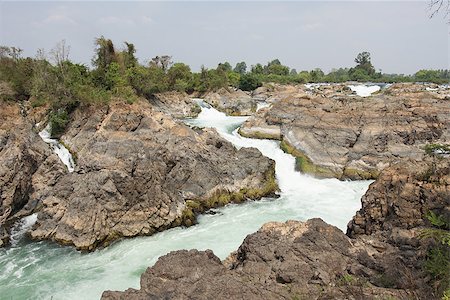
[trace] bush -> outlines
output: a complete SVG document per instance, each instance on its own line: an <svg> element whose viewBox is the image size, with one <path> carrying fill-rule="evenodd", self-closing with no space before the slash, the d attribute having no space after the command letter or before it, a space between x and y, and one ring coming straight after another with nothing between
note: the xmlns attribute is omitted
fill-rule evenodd
<svg viewBox="0 0 450 300"><path fill-rule="evenodd" d="M50 133L51 137L58 137L63 134L67 125L69 121L69 117L67 112L64 110L59 110L51 113L49 117L50 129Z"/></svg>
<svg viewBox="0 0 450 300"><path fill-rule="evenodd" d="M262 86L262 83L260 79L255 75L249 74L245 74L240 77L239 83L239 87L241 90L248 91L252 91L261 86Z"/></svg>

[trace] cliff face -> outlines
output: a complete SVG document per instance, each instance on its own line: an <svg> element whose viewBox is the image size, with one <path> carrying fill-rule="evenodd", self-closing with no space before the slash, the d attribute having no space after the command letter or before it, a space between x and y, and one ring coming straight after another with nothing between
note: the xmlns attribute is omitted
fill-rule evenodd
<svg viewBox="0 0 450 300"><path fill-rule="evenodd" d="M59 164L57 156L53 154L46 144L42 140L34 129L33 124L26 116L24 110L17 104L0 102L0 246L6 245L9 240L7 229L19 218L30 213L33 210L37 203L36 199L32 196L35 189L32 182L33 178L39 174L43 165L54 165L53 169L59 174L63 172L63 165Z"/></svg>
<svg viewBox="0 0 450 300"><path fill-rule="evenodd" d="M349 236L319 219L313 219L306 222L290 221L284 223L272 222L266 224L257 232L246 237L240 248L222 263L211 251L175 251L161 257L155 265L142 274L140 290L130 289L124 292L104 292L102 299L159 299L163 298L178 299L232 299L236 298L257 299L408 299L436 299L441 297L432 286L431 278L424 273L423 266L427 248L427 241L417 237L426 224L423 213L432 210L437 214L448 216L450 183L448 178L450 163L448 159L436 161L426 159L423 163L404 162L386 169L363 197L363 207L349 225ZM437 170L424 180L417 171L427 170L431 167Z"/></svg>
<svg viewBox="0 0 450 300"><path fill-rule="evenodd" d="M321 177L331 177L357 179L372 179L377 177L384 168L406 158L421 160L424 152L421 148L428 143L450 143L450 108L445 91L427 91L424 85L398 84L368 98L352 95L347 87L339 85L318 87L312 90L301 88L284 89L281 93L282 97L276 98L268 92L268 101L274 102L271 107L249 119L241 128L240 133L248 137L281 138L283 149L297 157L297 166L299 170Z"/></svg>
<svg viewBox="0 0 450 300"><path fill-rule="evenodd" d="M39 196L43 206L38 215L38 220L30 235L35 239L48 239L84 250L92 250L99 246L105 246L117 238L151 234L174 226L194 224L196 213L232 202L241 202L248 198L254 199L274 193L277 188L274 178L274 162L264 157L255 149L236 149L212 130L196 131L160 112L145 101L131 105L118 103L105 108L88 108L76 110L68 128L61 141L78 157L75 172L63 175L53 187Z"/></svg>

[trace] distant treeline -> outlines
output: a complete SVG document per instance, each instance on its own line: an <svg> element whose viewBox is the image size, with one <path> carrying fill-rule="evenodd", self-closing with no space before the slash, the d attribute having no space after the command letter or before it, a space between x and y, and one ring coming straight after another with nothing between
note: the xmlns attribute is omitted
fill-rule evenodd
<svg viewBox="0 0 450 300"><path fill-rule="evenodd" d="M168 91L177 91L191 93L196 92L201 93L231 87L249 91L261 86L263 82L292 83L361 81L384 82L423 82L446 83L450 81L449 70L421 70L413 75L383 74L376 71L371 62L370 53L362 52L355 58L355 67L335 69L326 74L320 69L299 72L284 65L276 58L265 65L259 64L253 65L248 68L246 62L238 62L234 68L227 62L221 63L214 69L201 68L200 72L192 72L189 66L183 63L173 63L171 56L156 56L144 65L140 64L135 56L136 50L133 44L125 42L122 48L118 49L111 40L101 37L95 39L95 52L92 60L93 68L69 61L69 48L64 41L59 43L48 53L39 50L35 58L22 58L22 49L4 46L0 47L0 97L4 100L31 100L32 105L38 106L49 102L54 109L68 112L81 103L103 103L115 98L120 98L132 102L139 97L149 98L156 93Z"/></svg>

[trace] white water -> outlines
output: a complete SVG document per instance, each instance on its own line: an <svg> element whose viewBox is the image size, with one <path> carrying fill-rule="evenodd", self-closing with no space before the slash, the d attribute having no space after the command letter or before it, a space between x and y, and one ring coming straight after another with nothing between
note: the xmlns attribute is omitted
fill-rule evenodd
<svg viewBox="0 0 450 300"><path fill-rule="evenodd" d="M372 94L380 90L381 89L380 86L376 85L368 85L370 86L364 85L348 85L349 88L359 96L362 97L368 97Z"/></svg>
<svg viewBox="0 0 450 300"><path fill-rule="evenodd" d="M258 111L263 108L267 108L271 106L271 103L268 103L264 101L259 101L258 100L257 105L256 111Z"/></svg>
<svg viewBox="0 0 450 300"><path fill-rule="evenodd" d="M8 249L0 249L0 299L98 299L104 290L124 290L130 287L139 288L140 274L149 266L155 263L158 257L176 249L211 249L222 259L238 248L245 236L255 231L267 221L305 220L314 217L320 217L344 230L348 222L360 206L360 198L368 188L369 181L344 182L333 179L320 180L294 172L294 158L282 152L275 141L246 139L239 136L235 130L247 117L228 117L212 108L204 107L198 119L186 121L193 125L216 127L219 133L238 147L257 147L265 155L270 157L276 161L276 173L281 191L279 199L268 199L236 205L232 205L216 210L219 214L199 216L199 225L188 228L176 228L148 237L140 237L121 241L105 249L86 254L82 254L69 247L63 247L45 242L30 242L23 236L18 242Z"/></svg>
<svg viewBox="0 0 450 300"><path fill-rule="evenodd" d="M56 140L51 138L50 131L50 124L48 124L39 134L43 141L47 143L52 147L53 151L57 154L61 161L65 164L68 169L69 172L73 172L75 167L75 163L71 154L67 148L66 148L60 143Z"/></svg>

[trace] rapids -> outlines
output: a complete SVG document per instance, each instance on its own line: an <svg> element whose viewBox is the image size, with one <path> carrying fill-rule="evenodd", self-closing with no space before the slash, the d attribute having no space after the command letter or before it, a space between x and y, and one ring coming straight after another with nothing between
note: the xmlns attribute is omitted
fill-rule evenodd
<svg viewBox="0 0 450 300"><path fill-rule="evenodd" d="M155 263L158 257L174 250L196 248L201 250L212 249L222 260L239 247L246 235L256 231L263 224L269 221L304 220L314 217L319 217L345 231L347 223L360 207L360 199L367 189L371 181L341 181L334 179L318 179L298 173L294 169L294 158L280 150L276 141L248 139L238 136L237 129L248 117L229 117L206 105L202 105L202 111L198 118L185 121L191 125L216 128L219 133L237 147L256 147L265 155L276 161L276 174L280 189L280 199L267 199L236 205L230 205L216 210L217 214L199 216L199 224L189 228L175 228L147 237L139 237L120 241L105 249L101 249L91 253L81 253L70 247L65 247L44 241L38 242L30 242L24 233L35 220L35 216L27 217L15 226L12 246L0 250L0 299L99 299L104 290L124 290L128 288L139 288L140 275L149 266Z"/></svg>

